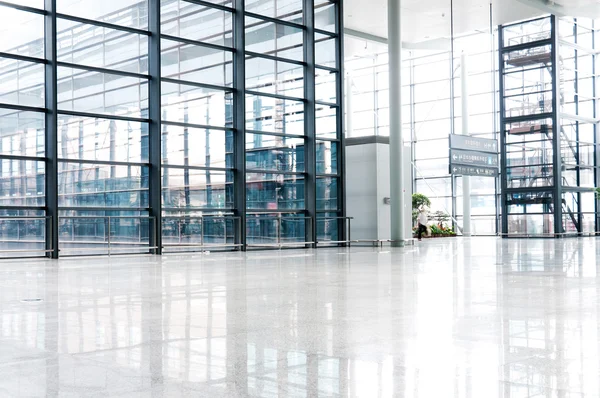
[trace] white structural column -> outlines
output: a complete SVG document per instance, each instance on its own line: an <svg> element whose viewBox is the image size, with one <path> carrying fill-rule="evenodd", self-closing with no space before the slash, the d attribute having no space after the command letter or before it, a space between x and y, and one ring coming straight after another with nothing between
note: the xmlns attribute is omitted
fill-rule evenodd
<svg viewBox="0 0 600 398"><path fill-rule="evenodd" d="M403 167L405 167L404 161L402 121L402 101L401 97L402 87L401 77L402 73L402 48L401 25L401 0L388 0L388 42L389 64L389 92L390 98L389 103L390 113L390 141L389 145L390 153L390 194L391 216L391 233L392 245L397 247L404 246L405 236L405 230L404 223L412 221L405 220L404 213L405 200L404 195Z"/></svg>
<svg viewBox="0 0 600 398"><path fill-rule="evenodd" d="M460 75L461 79L461 94L462 128L461 134L465 135L469 135L469 119L470 117L468 100L469 102L468 81L468 68L467 55L463 52L461 55ZM463 188L463 236L471 236L471 178L468 176L462 176Z"/></svg>
<svg viewBox="0 0 600 398"><path fill-rule="evenodd" d="M345 77L345 94L344 99L346 110L346 123L345 127L346 131L346 137L350 138L354 137L353 128L353 120L352 91L352 87L353 83L351 75L347 73Z"/></svg>

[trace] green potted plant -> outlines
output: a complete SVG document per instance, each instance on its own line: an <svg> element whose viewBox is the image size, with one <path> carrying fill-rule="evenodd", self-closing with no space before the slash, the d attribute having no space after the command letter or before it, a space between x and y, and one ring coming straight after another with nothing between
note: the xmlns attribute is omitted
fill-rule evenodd
<svg viewBox="0 0 600 398"><path fill-rule="evenodd" d="M432 214L432 218L436 221L439 228L444 228L447 222L449 221L450 217L447 213L439 210Z"/></svg>

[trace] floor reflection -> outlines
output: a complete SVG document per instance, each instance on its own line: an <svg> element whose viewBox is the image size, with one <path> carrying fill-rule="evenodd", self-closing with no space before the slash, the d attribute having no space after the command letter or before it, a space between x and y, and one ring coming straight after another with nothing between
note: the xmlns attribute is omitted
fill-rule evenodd
<svg viewBox="0 0 600 398"><path fill-rule="evenodd" d="M54 262L44 260L4 261L0 270L0 396L108 396L304 397L327 396L374 397L600 397L600 301L597 257L600 249L596 239L566 240L504 240L488 238L430 240L415 248L378 250L370 248L190 255L71 259ZM37 296L42 302L22 302Z"/></svg>

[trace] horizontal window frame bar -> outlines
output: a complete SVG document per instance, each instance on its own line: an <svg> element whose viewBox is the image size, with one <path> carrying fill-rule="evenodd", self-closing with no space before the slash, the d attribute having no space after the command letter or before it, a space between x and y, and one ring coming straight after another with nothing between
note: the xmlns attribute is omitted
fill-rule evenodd
<svg viewBox="0 0 600 398"><path fill-rule="evenodd" d="M217 208L195 207L168 207L162 206L162 211L172 211L170 212L179 211L190 211L213 212L231 212L230 217L236 217L233 213L235 208L231 207ZM200 216L196 215L188 215L190 216L182 215L174 215L172 216L163 216L163 221L166 217L166 219L177 219L179 218L184 219L189 217L193 219L193 218L197 218L220 217L222 216L216 216L204 215Z"/></svg>
<svg viewBox="0 0 600 398"><path fill-rule="evenodd" d="M160 167L166 169L178 169L183 170L187 169L189 170L210 171L231 172L235 171L235 168L219 167L194 166L188 165L178 165L168 164L162 163Z"/></svg>
<svg viewBox="0 0 600 398"><path fill-rule="evenodd" d="M6 159L9 160L15 160L34 161L38 161L45 162L47 159L47 157L34 157L23 155L12 155L4 154L0 153L0 160Z"/></svg>
<svg viewBox="0 0 600 398"><path fill-rule="evenodd" d="M201 0L185 0L185 2L207 7L208 8L231 12L233 13L236 10L232 7L228 7L220 4L214 3L209 2Z"/></svg>
<svg viewBox="0 0 600 398"><path fill-rule="evenodd" d="M58 109L57 112L58 118L62 115L81 117L96 119L103 119L125 121L143 123L150 123L150 119L133 117L125 116L92 113L88 112L74 111Z"/></svg>
<svg viewBox="0 0 600 398"><path fill-rule="evenodd" d="M338 179L340 178L340 174L326 174L318 173L317 171L316 175L316 179L323 178L333 178Z"/></svg>
<svg viewBox="0 0 600 398"><path fill-rule="evenodd" d="M0 211L5 210L26 210L43 211L47 211L47 206L13 206L9 205L9 206L4 205L0 205ZM48 217L46 216L38 216L41 217ZM8 216L1 216L4 217L10 217ZM14 216L17 217L19 216Z"/></svg>
<svg viewBox="0 0 600 398"><path fill-rule="evenodd" d="M28 56L26 56L15 54L3 52L0 52L0 57L2 58L33 63L42 64L47 64L48 62L47 60L43 58L39 58Z"/></svg>
<svg viewBox="0 0 600 398"><path fill-rule="evenodd" d="M60 13L56 13L56 19L62 19L71 21L110 29L123 31L127 32L146 36L150 37L152 32L145 30L131 27L123 26L96 20Z"/></svg>
<svg viewBox="0 0 600 398"><path fill-rule="evenodd" d="M99 164L113 166L113 165L118 166L128 166L145 167L149 167L151 163L143 163L120 161L113 161L97 160L77 159L61 158L57 158L58 163L64 163L87 164Z"/></svg>
<svg viewBox="0 0 600 398"><path fill-rule="evenodd" d="M183 85L193 87L211 89L209 90L222 91L228 93L232 93L235 91L232 87L228 87L209 84L195 82L184 80L162 77L161 79L161 83L163 82L173 84Z"/></svg>
<svg viewBox="0 0 600 398"><path fill-rule="evenodd" d="M298 139L305 140L307 136L286 135L288 134L272 133L256 132L253 130L246 130L245 134L248 135L258 135L265 136L263 135L278 137L292 139ZM255 151L267 149L267 147L260 147L258 148L254 148L246 149L249 151ZM271 148L273 147L268 147Z"/></svg>
<svg viewBox="0 0 600 398"><path fill-rule="evenodd" d="M315 100L315 104L317 105L330 107L333 108L339 108L339 104L335 103L330 103L325 101ZM372 112L372 110L366 110L363 112Z"/></svg>
<svg viewBox="0 0 600 398"><path fill-rule="evenodd" d="M282 62L306 67L307 63L303 61L294 60L268 54L265 54L252 51L245 50L244 53L245 58L262 58L274 61Z"/></svg>
<svg viewBox="0 0 600 398"><path fill-rule="evenodd" d="M291 138L301 138L306 139L306 135L292 135L283 133L273 132L268 132L256 130L246 129L243 131L247 134L269 135L273 136Z"/></svg>
<svg viewBox="0 0 600 398"><path fill-rule="evenodd" d="M338 73L339 75L339 68L335 67L327 67L329 66L315 64L315 68L320 68L318 69L326 70L332 72ZM375 92L380 92L385 90L378 90ZM339 60L335 62L338 62L339 64Z"/></svg>
<svg viewBox="0 0 600 398"><path fill-rule="evenodd" d="M45 108L27 106L4 103L0 103L0 110L5 109L18 111L31 112L35 112L43 114L47 114L47 109Z"/></svg>
<svg viewBox="0 0 600 398"><path fill-rule="evenodd" d="M276 17L271 17L255 13L254 12L244 11L244 17L249 17L255 19L260 20L267 23L273 23L277 25L283 25L298 29L302 31L306 30L306 26L292 22L280 19ZM249 27L258 26L263 23L259 23L248 26L244 18L244 29L247 29ZM298 14L302 16L302 11L299 11Z"/></svg>
<svg viewBox="0 0 600 398"><path fill-rule="evenodd" d="M215 130L227 132L227 131L231 131L235 132L235 128L231 127L214 126L197 124L180 122L161 120L160 123L162 125L187 128L186 127L197 129Z"/></svg>
<svg viewBox="0 0 600 398"><path fill-rule="evenodd" d="M272 213L281 214L296 214L300 217L293 217L299 221L302 220L310 219L312 218L305 215L307 211L306 209L246 209L245 211L247 218L249 214L250 215L268 214ZM270 219L274 220L279 218L277 216L273 216L268 218L262 218L265 219Z"/></svg>
<svg viewBox="0 0 600 398"><path fill-rule="evenodd" d="M58 206L58 211L96 211L100 212L113 211L149 211L150 207L115 207L111 208L103 207L82 207L62 206ZM99 217L101 218L110 216L85 216L85 218L92 218ZM144 216L129 216L132 218L142 217L147 218ZM103 192L91 192L85 194L101 193ZM61 218L70 217L68 216L60 216L57 217ZM70 194L62 194L58 197L68 195Z"/></svg>
<svg viewBox="0 0 600 398"><path fill-rule="evenodd" d="M339 36L339 34L318 28L315 28L313 29L316 34L319 34L330 37L331 38L338 38Z"/></svg>
<svg viewBox="0 0 600 398"><path fill-rule="evenodd" d="M117 75L127 77L136 78L142 80L150 80L150 75L136 73L116 70L99 67L89 66L60 61L56 62L57 67L61 67L80 70L89 72L93 72L113 75Z"/></svg>
<svg viewBox="0 0 600 398"><path fill-rule="evenodd" d="M171 41L175 41L184 44L209 48L217 50L226 52L235 53L235 48L215 44L198 41L192 39L188 39L176 36L164 34L160 34L160 39L163 39ZM162 47L161 50L162 53Z"/></svg>
<svg viewBox="0 0 600 398"><path fill-rule="evenodd" d="M322 141L333 142L338 144L342 141L341 140L340 138L335 138L323 137L315 136L315 141Z"/></svg>
<svg viewBox="0 0 600 398"><path fill-rule="evenodd" d="M304 103L306 102L306 99L302 98L276 94L259 92L252 90L244 90L244 94L246 95L251 94L249 95L260 96L269 97L275 99L279 99L297 102Z"/></svg>
<svg viewBox="0 0 600 398"><path fill-rule="evenodd" d="M276 170L254 169L246 167L246 175L249 174L269 174L290 175L306 177L307 173L306 171L300 172L280 171ZM248 180L244 181L247 183L261 182L263 181L246 181Z"/></svg>

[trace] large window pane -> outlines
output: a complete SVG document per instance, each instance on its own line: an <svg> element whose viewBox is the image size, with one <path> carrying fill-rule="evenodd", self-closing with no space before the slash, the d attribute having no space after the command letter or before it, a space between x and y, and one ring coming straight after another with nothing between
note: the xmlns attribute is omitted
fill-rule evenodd
<svg viewBox="0 0 600 398"><path fill-rule="evenodd" d="M274 214L248 214L247 217L246 227L247 243L255 245L291 244L305 242L306 229L309 222L300 214L281 215L276 213Z"/></svg>
<svg viewBox="0 0 600 398"><path fill-rule="evenodd" d="M339 241L339 225L345 221L337 218L338 214L334 212L328 212L326 213L319 213L317 216L316 226L317 232L317 239L319 243L323 243Z"/></svg>
<svg viewBox="0 0 600 398"><path fill-rule="evenodd" d="M319 101L337 104L337 73L322 69L316 68L315 85L315 99ZM371 100L371 104L375 103L372 99L372 93L370 93ZM357 106L359 106L363 103L358 103Z"/></svg>
<svg viewBox="0 0 600 398"><path fill-rule="evenodd" d="M18 257L43 256L42 252L45 248L45 228L48 220L44 218L44 211L40 210L12 210L0 210L0 227L0 258L5 257L14 257L16 252L8 252L12 250L32 250L28 252L22 251L18 252ZM19 217L29 217L25 219Z"/></svg>
<svg viewBox="0 0 600 398"><path fill-rule="evenodd" d="M148 167L142 166L129 166L86 163L79 163L59 162L58 186L60 207L124 207L141 208L148 207Z"/></svg>
<svg viewBox="0 0 600 398"><path fill-rule="evenodd" d="M57 22L58 26L58 61L93 67L99 67L117 70L144 74L148 72L148 36L135 34L88 24L84 24L58 18Z"/></svg>
<svg viewBox="0 0 600 398"><path fill-rule="evenodd" d="M304 98L304 70L303 66L284 62L274 61L269 59L256 57L246 58L246 89L254 91L283 95L300 98Z"/></svg>
<svg viewBox="0 0 600 398"><path fill-rule="evenodd" d="M338 178L332 178L328 177L326 178L317 178L316 185L317 210L338 210Z"/></svg>
<svg viewBox="0 0 600 398"><path fill-rule="evenodd" d="M162 142L162 148L163 152L162 163L165 165L182 165L201 167L233 168L233 152L234 140L232 131L224 131L177 126L163 125Z"/></svg>
<svg viewBox="0 0 600 398"><path fill-rule="evenodd" d="M169 212L162 219L163 244L167 245L166 249L170 251L189 251L200 250L200 246L207 245L215 245L231 244L235 243L235 235L238 222L231 218L225 218L222 216L206 216L202 218L199 216L195 216L184 210L184 211ZM176 247L182 244L188 247ZM212 250L217 250L216 245Z"/></svg>
<svg viewBox="0 0 600 398"><path fill-rule="evenodd" d="M303 172L305 167L304 158L304 138L273 136L262 134L252 134L248 133L246 136L246 168L251 169L268 170L290 172Z"/></svg>
<svg viewBox="0 0 600 398"><path fill-rule="evenodd" d="M304 102L248 94L246 97L246 128L249 130L280 133L294 135L304 135Z"/></svg>
<svg viewBox="0 0 600 398"><path fill-rule="evenodd" d="M185 44L180 42L169 40L161 40L161 76L165 78L169 78L188 81L191 82L224 86L231 86L233 77L232 58L232 53L228 51L222 51L207 47Z"/></svg>
<svg viewBox="0 0 600 398"><path fill-rule="evenodd" d="M148 24L147 18L148 12L147 0L105 0L101 1L79 0L56 0L57 12L80 17L88 19L111 23L117 25L145 29Z"/></svg>
<svg viewBox="0 0 600 398"><path fill-rule="evenodd" d="M0 103L4 103L29 106L40 107L44 107L44 65L42 64L3 58L0 58Z"/></svg>
<svg viewBox="0 0 600 398"><path fill-rule="evenodd" d="M161 34L184 38L196 41L231 47L232 45L232 13L195 4L184 1L161 0Z"/></svg>
<svg viewBox="0 0 600 398"><path fill-rule="evenodd" d="M319 6L315 5L315 28L328 31L334 33L336 32L335 4L326 4Z"/></svg>
<svg viewBox="0 0 600 398"><path fill-rule="evenodd" d="M44 206L45 202L44 161L17 160L11 159L0 159L0 206Z"/></svg>
<svg viewBox="0 0 600 398"><path fill-rule="evenodd" d="M420 160L424 159L428 159L443 158L448 159L449 155L449 139L441 139L439 140L430 140L417 142L415 145L415 157Z"/></svg>
<svg viewBox="0 0 600 398"><path fill-rule="evenodd" d="M232 111L233 97L231 93L226 91L180 84L163 82L161 95L162 115L163 120L168 121L206 125L221 127L231 127L232 123Z"/></svg>
<svg viewBox="0 0 600 398"><path fill-rule="evenodd" d="M113 120L98 118L85 118L73 116L59 115L58 126L58 158L69 159L129 162L135 162L139 163L148 161L148 127L147 123Z"/></svg>
<svg viewBox="0 0 600 398"><path fill-rule="evenodd" d="M254 18L246 17L245 21L246 25L246 50L300 61L303 61L303 33L302 29L260 20Z"/></svg>
<svg viewBox="0 0 600 398"><path fill-rule="evenodd" d="M428 177L437 177L447 175L449 174L449 158L444 159L422 160L417 160L415 163L415 170L417 178Z"/></svg>
<svg viewBox="0 0 600 398"><path fill-rule="evenodd" d="M5 155L30 156L33 157L43 157L45 152L45 117L44 113L16 111L14 110L0 109L0 154Z"/></svg>
<svg viewBox="0 0 600 398"><path fill-rule="evenodd" d="M155 221L144 211L134 211L72 210L59 211L59 247L62 254L69 255L109 255L109 241L110 243L110 253L148 253L150 242L150 233L155 227Z"/></svg>
<svg viewBox="0 0 600 398"><path fill-rule="evenodd" d="M318 105L316 111L316 135L321 138L337 138L337 107L322 106Z"/></svg>
<svg viewBox="0 0 600 398"><path fill-rule="evenodd" d="M166 208L215 208L224 209L233 207L233 172L227 171L203 170L180 168L163 168L163 206Z"/></svg>
<svg viewBox="0 0 600 398"><path fill-rule="evenodd" d="M44 17L43 15L26 12L14 9L8 7L0 6L0 35L3 39L0 42L0 51L8 53L40 58L44 58ZM16 3L24 5L20 0Z"/></svg>
<svg viewBox="0 0 600 398"><path fill-rule="evenodd" d="M302 0L247 0L245 3L245 11L253 13L286 20L301 24L303 20L302 13L303 7Z"/></svg>
<svg viewBox="0 0 600 398"><path fill-rule="evenodd" d="M263 173L247 173L246 178L246 183L247 209L270 209L275 210L298 209L304 209L304 177L301 175L290 175Z"/></svg>
<svg viewBox="0 0 600 398"><path fill-rule="evenodd" d="M58 67L58 106L60 110L66 110L123 116L140 117L147 112L148 105L148 85L147 80L113 74L94 72L63 67Z"/></svg>
<svg viewBox="0 0 600 398"><path fill-rule="evenodd" d="M336 53L337 39L321 34L315 34L315 61L317 65L335 68L337 67L337 57Z"/></svg>
<svg viewBox="0 0 600 398"><path fill-rule="evenodd" d="M336 142L326 141L321 141L317 140L316 149L316 170L317 174L337 174L338 170L338 158L337 153L338 149L338 145Z"/></svg>

